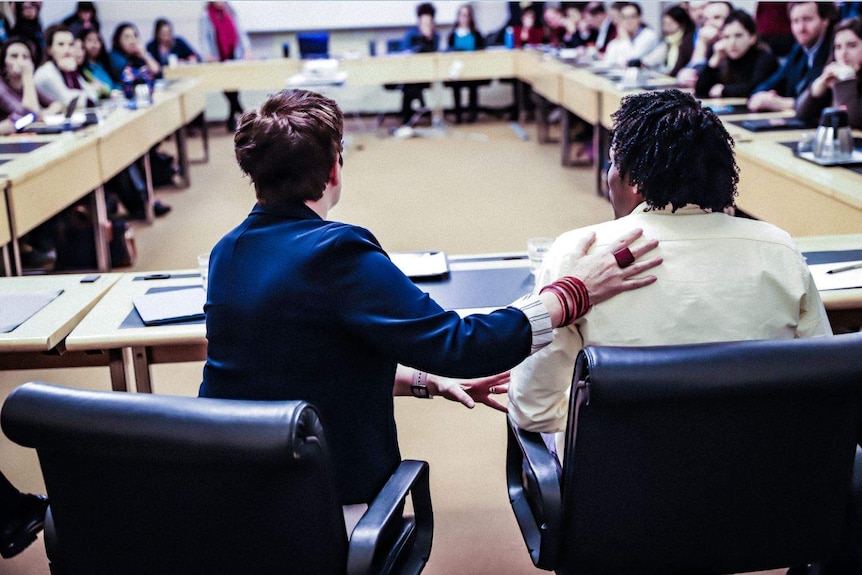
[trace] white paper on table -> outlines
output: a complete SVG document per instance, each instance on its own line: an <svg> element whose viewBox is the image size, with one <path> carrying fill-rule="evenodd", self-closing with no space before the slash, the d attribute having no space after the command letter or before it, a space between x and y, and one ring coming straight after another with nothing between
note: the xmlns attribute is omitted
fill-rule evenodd
<svg viewBox="0 0 862 575"><path fill-rule="evenodd" d="M395 252L389 254L392 261L405 275L412 279L425 278L442 277L446 276L449 272L448 260L445 252L439 251L429 251L427 252Z"/></svg>
<svg viewBox="0 0 862 575"><path fill-rule="evenodd" d="M826 273L829 271L851 266L858 264L862 266L862 260L837 262L823 264L809 265L812 276L819 291L858 288L862 288L862 268L854 269L837 273Z"/></svg>
<svg viewBox="0 0 862 575"><path fill-rule="evenodd" d="M44 291L21 293L0 293L0 333L9 333L22 324L61 294L64 290L50 290Z"/></svg>

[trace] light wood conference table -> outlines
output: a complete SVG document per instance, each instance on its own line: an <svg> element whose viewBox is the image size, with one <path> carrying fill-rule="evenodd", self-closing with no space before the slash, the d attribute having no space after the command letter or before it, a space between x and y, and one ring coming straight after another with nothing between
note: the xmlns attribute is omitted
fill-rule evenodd
<svg viewBox="0 0 862 575"><path fill-rule="evenodd" d="M126 273L66 337L66 349L72 351L94 351L108 354L123 361L125 368L112 370L112 385L115 390L129 390L125 375L132 370L138 392L154 392L150 368L152 364L206 360L206 329L203 321L144 327L133 308L132 297L156 290L200 286L198 270ZM450 277L444 281L417 282L418 286L444 308L454 310L463 315L484 312L503 307L532 290L534 282L526 255L518 253L450 256ZM830 319L835 327L862 326L862 288L853 290L821 291ZM837 236L821 238L795 238L802 251L820 251L862 249L862 233L852 236ZM147 276L161 276L148 281Z"/></svg>
<svg viewBox="0 0 862 575"><path fill-rule="evenodd" d="M142 156L147 162L149 149L171 134L176 132L181 165L185 168L184 176L188 178L188 164L183 127L204 108L203 94L195 90L198 80L178 82L169 90L156 92L153 106L138 110L121 109L115 111L95 125L76 131L47 136L17 135L0 138L0 179L3 183L3 219L8 227L9 239L3 238L3 227L0 223L0 245L12 245L12 273L22 273L18 239L77 201L92 193L91 207L95 216L94 230L97 268L101 271L110 270L110 258L106 239L107 213L102 185ZM148 183L148 193L153 196L149 170L145 170ZM17 153L3 152L6 148L21 150ZM148 202L148 209L152 210L152 202Z"/></svg>
<svg viewBox="0 0 862 575"><path fill-rule="evenodd" d="M110 366L112 379L124 380L122 361L118 354L95 352L69 352L65 346L65 340L68 335L117 281L123 274L101 274L92 282L81 282L87 276L83 274L57 274L51 275L0 278L0 293L7 294L27 293L52 290L63 290L60 295L12 331L0 334L0 369L9 370L95 366Z"/></svg>

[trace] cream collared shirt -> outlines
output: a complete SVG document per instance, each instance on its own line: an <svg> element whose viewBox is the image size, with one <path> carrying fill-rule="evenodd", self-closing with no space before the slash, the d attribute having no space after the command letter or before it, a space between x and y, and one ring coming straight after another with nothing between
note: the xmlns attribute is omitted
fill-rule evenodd
<svg viewBox="0 0 862 575"><path fill-rule="evenodd" d="M570 256L579 239L592 230L598 235L594 249L606 246L630 229L642 227L645 237L659 240L659 247L647 257L662 255L664 263L651 271L659 280L645 288L621 294L597 305L570 327L557 329L553 343L534 354L513 370L509 393L509 413L519 427L534 431L557 432L565 429L575 359L581 348L588 344L634 346L661 345L756 339L784 339L828 335L832 333L824 308L805 261L787 233L768 223L729 216L723 213L708 213L696 206L647 212L641 203L629 216L560 235L546 256L535 285L542 286L568 273Z"/></svg>

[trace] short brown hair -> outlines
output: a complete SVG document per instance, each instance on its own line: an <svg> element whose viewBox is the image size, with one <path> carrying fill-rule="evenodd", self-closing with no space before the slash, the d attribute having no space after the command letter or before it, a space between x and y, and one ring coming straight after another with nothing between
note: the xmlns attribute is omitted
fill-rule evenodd
<svg viewBox="0 0 862 575"><path fill-rule="evenodd" d="M329 179L330 172L341 151L341 143L343 132L343 114L336 102L315 92L303 90L284 90L272 96L257 109L242 114L234 140L235 155L241 169L253 182L258 200L263 204L315 201L320 199Z"/></svg>

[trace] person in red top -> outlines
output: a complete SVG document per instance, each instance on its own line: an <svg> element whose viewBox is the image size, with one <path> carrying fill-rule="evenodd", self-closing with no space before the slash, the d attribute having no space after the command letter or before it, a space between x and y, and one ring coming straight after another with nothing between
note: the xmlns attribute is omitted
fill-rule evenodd
<svg viewBox="0 0 862 575"><path fill-rule="evenodd" d="M777 59L786 56L793 47L794 39L792 35L788 13L788 2L761 2L757 3L755 18L758 35L761 41L768 45Z"/></svg>
<svg viewBox="0 0 862 575"><path fill-rule="evenodd" d="M522 11L521 18L521 25L514 28L514 39L516 48L521 48L527 45L538 45L544 43L544 30L538 23L535 8L531 7L527 7Z"/></svg>

